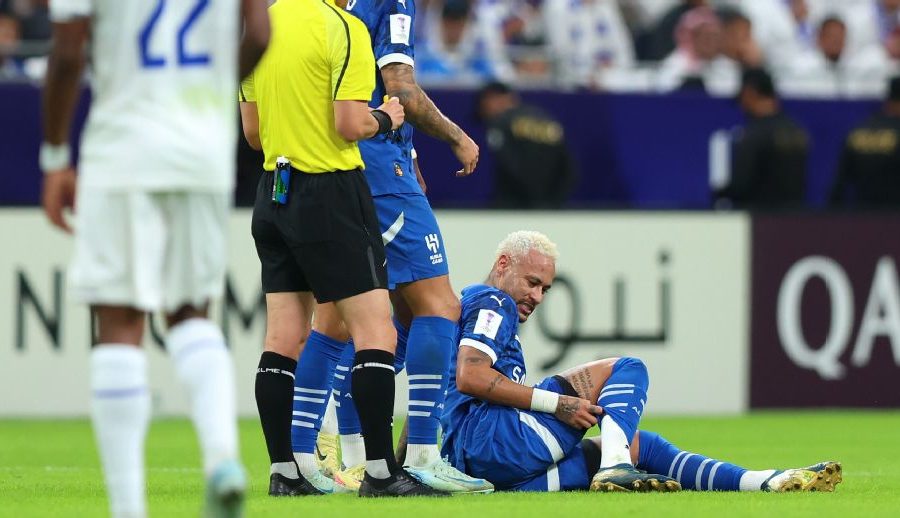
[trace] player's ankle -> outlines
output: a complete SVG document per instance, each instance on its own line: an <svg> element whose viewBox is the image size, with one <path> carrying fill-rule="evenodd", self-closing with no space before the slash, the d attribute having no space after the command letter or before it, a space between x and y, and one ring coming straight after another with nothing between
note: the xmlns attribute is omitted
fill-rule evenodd
<svg viewBox="0 0 900 518"><path fill-rule="evenodd" d="M294 455L298 470L301 475L308 480L314 477L314 476L319 470L315 453L301 453L295 452Z"/></svg>
<svg viewBox="0 0 900 518"><path fill-rule="evenodd" d="M408 444L404 466L424 468L432 465L436 462L440 460L440 453L436 444Z"/></svg>

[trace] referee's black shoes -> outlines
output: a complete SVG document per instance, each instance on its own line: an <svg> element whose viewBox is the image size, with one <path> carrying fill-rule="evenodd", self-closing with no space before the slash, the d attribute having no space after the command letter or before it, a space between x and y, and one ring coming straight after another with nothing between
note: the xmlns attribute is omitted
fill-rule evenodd
<svg viewBox="0 0 900 518"><path fill-rule="evenodd" d="M359 497L393 497L416 496L449 496L451 493L435 489L421 482L408 473L405 469L401 469L388 479L382 480L371 477L368 473L365 474L359 490Z"/></svg>
<svg viewBox="0 0 900 518"><path fill-rule="evenodd" d="M278 473L273 473L270 477L270 482L268 494L271 496L295 496L322 495L327 494L319 490L302 475L298 473L299 479L290 479Z"/></svg>

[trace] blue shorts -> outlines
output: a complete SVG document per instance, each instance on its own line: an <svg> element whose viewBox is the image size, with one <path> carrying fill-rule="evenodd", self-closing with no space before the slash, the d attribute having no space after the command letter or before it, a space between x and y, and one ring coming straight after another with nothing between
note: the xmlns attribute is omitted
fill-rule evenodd
<svg viewBox="0 0 900 518"><path fill-rule="evenodd" d="M534 491L551 491L588 489L590 480L580 444L585 431L566 425L552 414L522 410L504 406L483 403L472 407L459 431L451 460L455 467L472 476L487 479L499 490ZM564 389L557 379L550 376L534 387L564 394Z"/></svg>
<svg viewBox="0 0 900 518"><path fill-rule="evenodd" d="M388 287L393 290L397 285L449 274L446 254L442 236L435 217L426 197L420 193L375 196L374 200L387 259Z"/></svg>

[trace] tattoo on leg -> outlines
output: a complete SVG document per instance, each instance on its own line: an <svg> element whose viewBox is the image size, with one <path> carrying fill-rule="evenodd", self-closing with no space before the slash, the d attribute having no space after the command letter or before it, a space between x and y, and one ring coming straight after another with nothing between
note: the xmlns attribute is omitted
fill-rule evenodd
<svg viewBox="0 0 900 518"><path fill-rule="evenodd" d="M594 387L589 368L585 368L575 372L566 378L572 385L580 398L591 400Z"/></svg>

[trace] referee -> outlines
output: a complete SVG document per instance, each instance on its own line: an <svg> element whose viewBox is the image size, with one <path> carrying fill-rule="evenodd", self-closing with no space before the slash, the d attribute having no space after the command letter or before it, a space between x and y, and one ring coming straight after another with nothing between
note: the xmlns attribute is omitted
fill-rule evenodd
<svg viewBox="0 0 900 518"><path fill-rule="evenodd" d="M379 495L424 495L437 493L408 475L394 460L391 428L394 394L394 354L397 333L392 325L385 267L385 253L369 188L362 171L364 164L355 141L397 129L404 121L403 109L395 97L374 111L366 106L375 85L373 56L366 26L329 0L280 0L269 9L273 33L267 53L251 76L241 84L241 113L247 142L265 152L264 172L259 182L252 221L252 232L262 267L262 287L266 294L267 332L256 379L256 400L271 462L269 495L323 494L333 491L333 482L323 476L303 477L293 457L290 436L296 362L308 334L313 304L334 302L352 337L357 350L352 371L352 395L357 405L365 442L367 475L378 484ZM324 399L328 395L311 390L297 396Z"/></svg>

